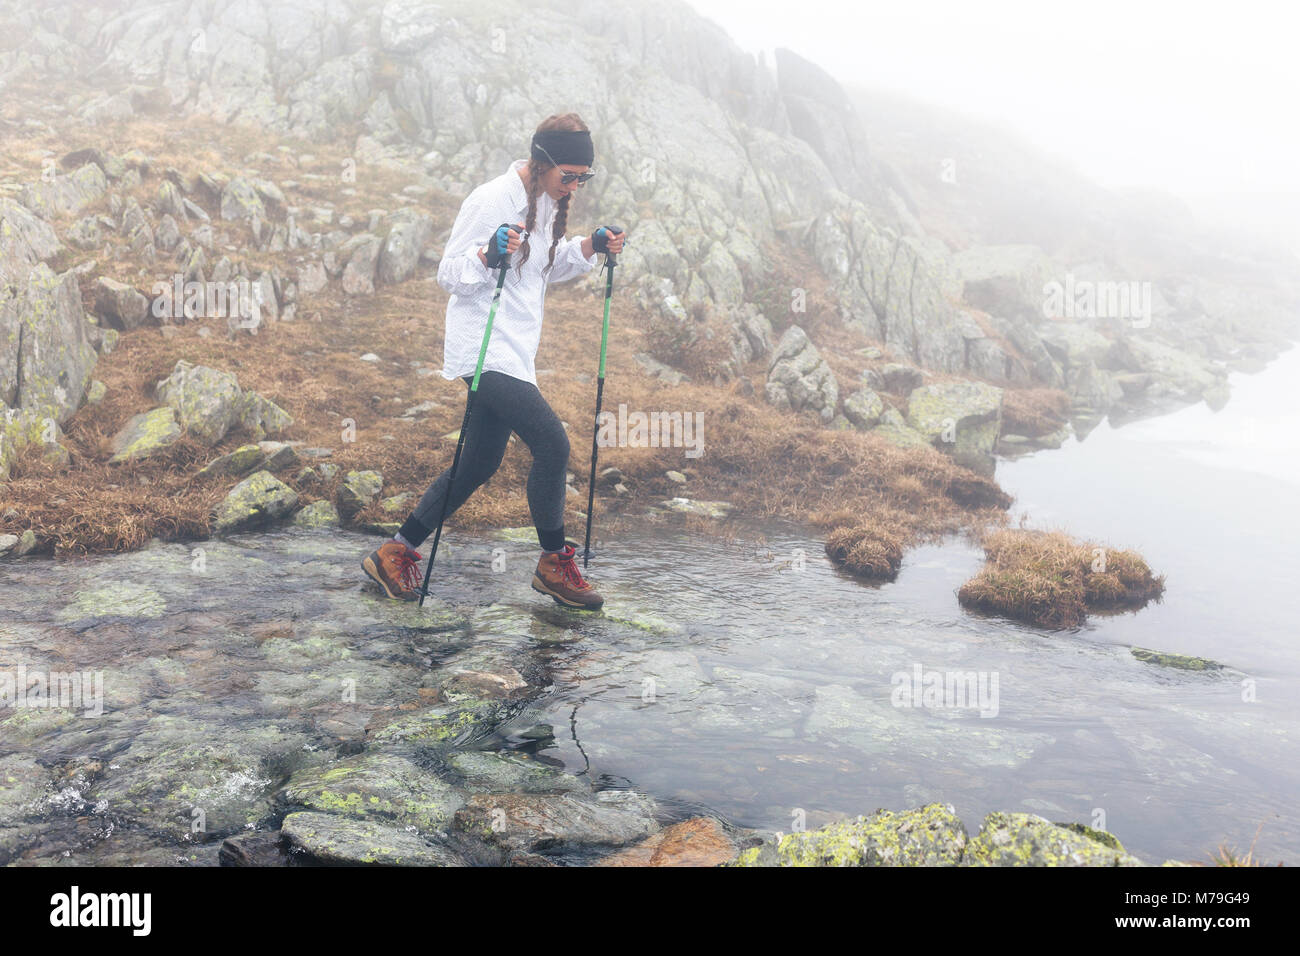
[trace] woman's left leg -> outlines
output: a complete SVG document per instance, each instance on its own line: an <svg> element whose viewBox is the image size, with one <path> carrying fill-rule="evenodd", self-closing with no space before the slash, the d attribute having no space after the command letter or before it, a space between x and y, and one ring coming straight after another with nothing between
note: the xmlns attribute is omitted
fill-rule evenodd
<svg viewBox="0 0 1300 956"><path fill-rule="evenodd" d="M566 472L570 450L569 440L561 421L534 384L496 372L483 372L483 378L494 377L493 388L480 393L480 401L487 400L488 407L517 434L529 449L533 459L528 476L526 490L531 515L543 550L557 552L565 548L564 511L566 495Z"/></svg>

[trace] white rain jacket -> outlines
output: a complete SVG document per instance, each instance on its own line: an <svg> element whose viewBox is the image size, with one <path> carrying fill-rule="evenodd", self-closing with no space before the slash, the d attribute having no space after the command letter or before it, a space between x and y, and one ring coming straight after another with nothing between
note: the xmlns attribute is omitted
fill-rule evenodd
<svg viewBox="0 0 1300 956"><path fill-rule="evenodd" d="M461 206L438 269L438 284L452 295L447 305L443 376L449 380L474 373L498 272L485 266L477 255L501 223L526 223L527 191L517 171L527 163L517 159L504 174L473 189ZM530 238L530 255L520 274L515 270L520 253L513 254L503 287L483 367L485 371L494 370L536 385L535 358L542 330L546 284L570 279L588 272L596 265L597 257L583 258L581 248L583 237L563 237L557 245L553 267L544 275L551 243L551 230L558 203L543 192L537 197L537 218Z"/></svg>

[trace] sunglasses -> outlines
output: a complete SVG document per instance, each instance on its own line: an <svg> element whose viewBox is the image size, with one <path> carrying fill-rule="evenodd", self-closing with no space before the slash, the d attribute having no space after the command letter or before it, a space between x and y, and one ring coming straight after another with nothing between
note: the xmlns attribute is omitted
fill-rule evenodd
<svg viewBox="0 0 1300 956"><path fill-rule="evenodd" d="M562 173L560 180L561 184L567 185L576 181L581 186L586 184L595 174L594 170L583 173L576 173L566 172ZM547 157L553 166L558 166L548 152L538 143L537 148L541 150Z"/></svg>

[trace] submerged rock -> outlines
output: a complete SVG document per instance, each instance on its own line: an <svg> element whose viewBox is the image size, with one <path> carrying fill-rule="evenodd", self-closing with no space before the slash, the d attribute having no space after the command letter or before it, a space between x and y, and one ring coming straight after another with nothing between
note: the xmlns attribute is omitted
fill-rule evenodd
<svg viewBox="0 0 1300 956"><path fill-rule="evenodd" d="M400 828L369 821L311 812L297 812L289 815L284 819L281 832L292 845L320 862L347 865L425 866L460 866L464 864L453 852Z"/></svg>
<svg viewBox="0 0 1300 956"><path fill-rule="evenodd" d="M570 793L558 795L524 794L483 794L472 796L455 817L455 829L465 840L478 842L492 854L507 861L537 853L552 853L598 847L618 847L643 839L659 829L653 799L632 791L603 791L593 797Z"/></svg>
<svg viewBox="0 0 1300 956"><path fill-rule="evenodd" d="M447 764L462 776L470 789L494 792L527 792L590 791L590 785L580 778L521 753L505 752L468 751L452 755Z"/></svg>
<svg viewBox="0 0 1300 956"><path fill-rule="evenodd" d="M721 501L698 501L682 497L676 497L662 502L663 507L679 513L715 518L726 518L734 506L729 502Z"/></svg>
<svg viewBox="0 0 1300 956"><path fill-rule="evenodd" d="M637 845L609 856L598 862L599 866L701 867L723 865L736 857L737 845L717 820L705 817L696 817L671 826L651 836Z"/></svg>
<svg viewBox="0 0 1300 956"><path fill-rule="evenodd" d="M1141 661L1161 666L1193 671L1212 671L1224 669L1225 665L1210 659L1158 651L1133 646L1130 650L1133 657Z"/></svg>
<svg viewBox="0 0 1300 956"><path fill-rule="evenodd" d="M288 781L276 798L280 804L345 816L412 826L423 832L434 832L444 828L464 802L462 795L438 777L399 755L379 752L369 752L327 765L301 771Z"/></svg>

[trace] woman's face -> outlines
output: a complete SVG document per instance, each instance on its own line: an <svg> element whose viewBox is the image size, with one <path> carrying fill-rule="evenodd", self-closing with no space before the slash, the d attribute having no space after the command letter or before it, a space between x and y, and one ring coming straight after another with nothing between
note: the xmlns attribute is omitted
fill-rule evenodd
<svg viewBox="0 0 1300 956"><path fill-rule="evenodd" d="M543 188L552 199L559 201L565 196L580 188L579 182L575 180L567 184L561 182L562 176L567 173L583 173L588 171L591 167L569 164L563 164L548 170L543 177Z"/></svg>

